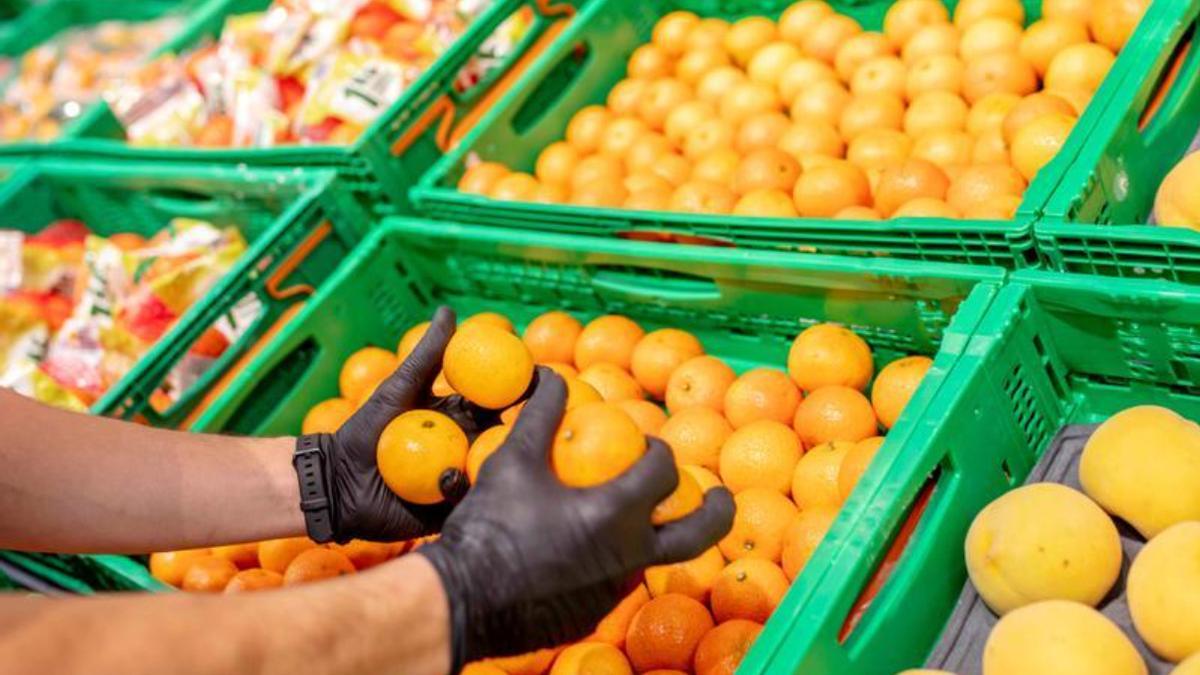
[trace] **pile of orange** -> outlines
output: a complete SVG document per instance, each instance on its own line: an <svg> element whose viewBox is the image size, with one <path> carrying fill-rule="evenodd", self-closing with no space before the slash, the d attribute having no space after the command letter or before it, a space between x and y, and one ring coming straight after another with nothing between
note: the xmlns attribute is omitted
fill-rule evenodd
<svg viewBox="0 0 1200 675"><path fill-rule="evenodd" d="M543 148L530 174L492 161L476 162L465 170L457 188L496 199L663 211L773 217L812 217L866 220L902 217L1011 218L1029 181L1056 154L1148 6L1149 0L1044 0L1042 18L1028 25L1022 0L960 0L952 16L940 0L898 0L887 12L881 32L868 31L821 0L800 0L774 20L757 15L732 22L676 10L659 19L648 43L637 48L628 59L626 76L609 91L605 105L590 105L572 116L562 140Z"/></svg>

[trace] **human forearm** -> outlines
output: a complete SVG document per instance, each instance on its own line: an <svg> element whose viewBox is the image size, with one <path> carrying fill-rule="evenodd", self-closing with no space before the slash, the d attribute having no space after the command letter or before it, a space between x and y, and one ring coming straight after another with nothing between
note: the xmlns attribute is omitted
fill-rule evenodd
<svg viewBox="0 0 1200 675"><path fill-rule="evenodd" d="M108 596L90 600L0 599L0 618L10 617L0 635L0 661L27 672L216 673L402 673L416 675L443 673L449 668L447 603L437 576L424 557L411 556L351 577L278 591L217 597L177 594L162 596Z"/></svg>
<svg viewBox="0 0 1200 675"><path fill-rule="evenodd" d="M293 440L237 438L172 432L56 410L0 388L0 489L0 545L6 548L68 552L145 552L300 535L304 532L295 473L291 465Z"/></svg>

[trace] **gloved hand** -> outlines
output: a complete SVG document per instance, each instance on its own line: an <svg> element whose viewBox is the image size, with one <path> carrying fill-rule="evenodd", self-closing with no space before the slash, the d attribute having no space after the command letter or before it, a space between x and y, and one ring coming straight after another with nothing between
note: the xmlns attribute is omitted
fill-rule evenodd
<svg viewBox="0 0 1200 675"><path fill-rule="evenodd" d="M550 468L549 453L564 411L566 391L564 381L549 369L539 368L538 383L504 444L483 465L475 486L447 520L439 539L416 550L430 561L442 579L451 612L452 673L477 658L516 654L577 640L589 634L599 622L636 584L644 567L692 559L716 543L731 528L734 510L732 495L723 487L707 491L701 510L658 528L650 524L653 507L674 490L679 480L671 452L662 441L650 438L646 455L626 472L607 484L581 490L563 485Z"/></svg>
<svg viewBox="0 0 1200 675"><path fill-rule="evenodd" d="M455 328L455 314L448 308L442 307L437 310L426 333L400 367L378 387L370 399L333 434L320 434L317 439L325 453L326 499L329 503L332 540L342 542L355 538L377 541L394 541L412 538L438 531L451 510L467 491L469 484L465 472L454 470L443 475L441 489L447 501L432 505L415 505L403 501L386 486L377 468L376 447L383 429L397 416L412 409L433 409L450 416L472 440L483 430L498 423L499 411L490 411L471 404L460 396L435 397L429 392L441 368L443 354Z"/></svg>

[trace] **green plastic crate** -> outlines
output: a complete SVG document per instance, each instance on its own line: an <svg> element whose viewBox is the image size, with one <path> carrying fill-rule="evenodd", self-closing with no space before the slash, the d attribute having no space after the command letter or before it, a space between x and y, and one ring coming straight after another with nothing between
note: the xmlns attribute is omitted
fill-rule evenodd
<svg viewBox="0 0 1200 675"><path fill-rule="evenodd" d="M0 26L0 56L17 57L51 39L63 31L111 20L135 22L153 20L169 14L177 14L184 23L176 35L154 51L154 55L177 51L194 40L197 25L211 20L229 0L141 0L137 2L97 2L93 0L49 0L27 10L15 19ZM88 106L80 116L63 127L61 138L68 138L82 133L87 129L105 125L105 119L111 119L97 91L97 102ZM32 156L44 154L53 144L34 140L0 143L0 155Z"/></svg>
<svg viewBox="0 0 1200 675"><path fill-rule="evenodd" d="M1200 51L1192 47L1200 17L1200 2L1153 2L1125 56L1118 61L1110 80L1120 78L1086 141L1047 204L1042 219L1034 226L1037 244L1050 269L1079 273L1131 278L1162 279L1192 284L1200 283L1200 234L1190 230L1146 225L1152 214L1155 196L1162 179L1185 154L1200 130Z"/></svg>
<svg viewBox="0 0 1200 675"><path fill-rule="evenodd" d="M45 594L68 594L87 595L104 591L164 591L170 588L150 575L143 559L114 555L54 555L0 551L0 564L10 569L12 573L0 570L10 581L12 586Z"/></svg>
<svg viewBox="0 0 1200 675"><path fill-rule="evenodd" d="M366 209L390 213L409 211L407 192L434 161L441 157L449 143L470 124L475 108L489 105L491 95L506 86L506 75L523 67L522 58L529 53L536 53L574 13L574 3L583 0L497 0L481 15L473 21L460 38L350 145L287 145L266 149L159 148L131 146L125 142L123 129L104 104L99 115L75 136L55 145L55 151L70 157L213 164L270 168L287 167L335 167L345 184ZM533 26L514 51L482 80L463 92L454 85L462 68L505 20L526 9L533 9ZM218 35L227 16L266 9L271 0L215 0L215 4L185 33L181 48Z"/></svg>
<svg viewBox="0 0 1200 675"><path fill-rule="evenodd" d="M841 518L828 535L843 547L823 546L808 563L826 575L801 577L796 584L810 591L810 604L791 623L769 622L762 638L781 644L775 652L755 651L739 673L892 673L922 664L946 625L966 578L963 544L969 524L981 508L1007 490L1020 485L1060 427L1067 424L1095 423L1131 405L1160 404L1191 418L1200 418L1200 293L1161 282L1111 280L1099 285L1090 277L1027 269L1013 274L990 307L960 359L912 427L919 431L908 437L891 467L876 461L862 480L885 485L855 519ZM843 635L845 623L879 565L888 542L906 525L912 530L906 547L890 561L889 572L847 636Z"/></svg>
<svg viewBox="0 0 1200 675"><path fill-rule="evenodd" d="M698 215L497 201L455 190L469 154L531 172L539 150L563 136L571 116L586 105L603 103L608 91L624 76L627 59L637 46L648 41L655 22L671 10L690 10L702 16L736 19L755 14L777 17L791 3L787 0L676 0L649 3L630 0L598 0L586 6L581 13L512 90L454 150L434 165L411 195L420 213L442 219L539 230L605 235L676 234L743 246L840 255L894 257L932 261L995 265L1011 269L1035 266L1038 262L1033 239L1033 223L1073 155L1082 146L1095 113L1084 114L1064 151L1043 169L1028 188L1015 220L1003 222L915 218L876 222L837 221L828 219L777 219ZM854 17L867 29L879 29L890 2L879 0L834 0L830 3L839 11ZM1040 18L1040 0L1025 0L1029 22ZM1102 88L1094 100L1103 101L1107 90Z"/></svg>
<svg viewBox="0 0 1200 675"><path fill-rule="evenodd" d="M92 407L92 413L139 419L158 426L177 426L203 401L205 395L272 325L333 269L361 236L362 220L352 201L335 187L333 172L285 172L221 169L203 166L48 162L21 171L0 187L0 228L35 232L58 218L79 218L100 235L128 231L150 236L178 215L239 227L250 245L245 254L204 299L192 306L144 357ZM226 318L245 331L169 409L156 410L150 398L197 339L213 324Z"/></svg>

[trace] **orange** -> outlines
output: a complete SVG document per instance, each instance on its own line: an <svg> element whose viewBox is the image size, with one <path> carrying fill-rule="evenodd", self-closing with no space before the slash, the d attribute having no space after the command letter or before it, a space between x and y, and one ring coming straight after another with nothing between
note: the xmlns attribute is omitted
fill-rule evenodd
<svg viewBox="0 0 1200 675"><path fill-rule="evenodd" d="M639 400L644 398L645 393L639 383L625 370L611 363L600 362L586 368L579 373L579 379L593 387L605 401Z"/></svg>
<svg viewBox="0 0 1200 675"><path fill-rule="evenodd" d="M800 164L793 156L782 150L771 148L764 148L750 153L743 157L734 176L733 190L741 196L757 189L776 189L790 192L801 172Z"/></svg>
<svg viewBox="0 0 1200 675"><path fill-rule="evenodd" d="M515 329L511 321L505 316L496 312L480 312L469 317L461 322L458 327L460 330L465 327L482 324L489 325L509 333L515 333Z"/></svg>
<svg viewBox="0 0 1200 675"><path fill-rule="evenodd" d="M735 127L756 114L767 112L775 112L782 109L782 105L774 86L754 81L746 81L737 84L721 99L718 105L721 118Z"/></svg>
<svg viewBox="0 0 1200 675"><path fill-rule="evenodd" d="M779 94L785 103L793 101L800 94L810 87L827 82L841 85L838 76L833 67L823 61L810 57L805 56L791 62L781 74L776 84Z"/></svg>
<svg viewBox="0 0 1200 675"><path fill-rule="evenodd" d="M895 219L902 218L931 218L958 219L962 217L962 213L942 200L933 198L921 197L912 200L904 204L892 214L891 218Z"/></svg>
<svg viewBox="0 0 1200 675"><path fill-rule="evenodd" d="M683 152L686 157L694 161L718 151L725 149L732 149L735 138L734 126L724 119L714 118L705 120L699 123L688 133L683 145ZM683 181L671 181L677 185Z"/></svg>
<svg viewBox="0 0 1200 675"><path fill-rule="evenodd" d="M1186 227L1196 229L1200 226L1200 210L1196 206L1196 191L1193 187L1200 172L1200 153L1186 154L1166 175L1157 191L1154 203L1154 215L1159 225L1170 227Z"/></svg>
<svg viewBox="0 0 1200 675"><path fill-rule="evenodd" d="M836 507L822 506L801 510L795 519L790 522L783 536L782 553L782 568L789 579L795 581L821 542L836 518L838 512Z"/></svg>
<svg viewBox="0 0 1200 675"><path fill-rule="evenodd" d="M716 108L713 104L698 100L691 100L681 104L670 112L665 119L663 130L664 138L671 144L678 146L682 145L690 131L702 122L716 117L717 113Z"/></svg>
<svg viewBox="0 0 1200 675"><path fill-rule="evenodd" d="M737 84L747 80L745 74L737 68L732 66L727 66L714 69L703 75L696 85L696 98L714 105L717 105L722 97Z"/></svg>
<svg viewBox="0 0 1200 675"><path fill-rule="evenodd" d="M731 148L724 147L716 150L699 158L693 166L691 177L698 180L728 184L732 183L733 178L741 159L739 154Z"/></svg>
<svg viewBox="0 0 1200 675"><path fill-rule="evenodd" d="M288 538L271 540L260 542L258 546L258 558L260 567L264 569L282 574L295 557L305 551L317 547L317 544L307 537Z"/></svg>
<svg viewBox="0 0 1200 675"><path fill-rule="evenodd" d="M1071 45L1063 49L1051 60L1044 78L1044 87L1049 90L1080 90L1094 92L1098 89L1115 61L1115 55L1106 47L1092 43Z"/></svg>
<svg viewBox="0 0 1200 675"><path fill-rule="evenodd" d="M995 52L967 62L963 76L963 96L971 105L991 93L1005 92L1023 96L1034 92L1038 85L1037 74L1032 65L1022 57L1012 52Z"/></svg>
<svg viewBox="0 0 1200 675"><path fill-rule="evenodd" d="M777 146L779 150L789 155L798 162L811 155L819 155L834 158L841 158L845 155L846 145L832 124L821 119L813 119L801 117L790 124L778 141ZM779 189L791 190L791 185L784 189L781 185Z"/></svg>
<svg viewBox="0 0 1200 675"><path fill-rule="evenodd" d="M706 633L697 647L694 660L694 675L734 675L762 629L760 624L744 620L737 619L725 622Z"/></svg>
<svg viewBox="0 0 1200 675"><path fill-rule="evenodd" d="M870 348L865 341L851 330L835 324L823 323L806 328L794 340L789 352L787 366L793 380L802 391L810 392L828 385L843 385L862 390L870 380L874 370Z"/></svg>
<svg viewBox="0 0 1200 675"><path fill-rule="evenodd" d="M1072 107L1076 116L1082 115L1087 106L1090 102L1094 95L1094 92L1078 89L1057 89L1049 92L1058 96L1069 103Z"/></svg>
<svg viewBox="0 0 1200 675"><path fill-rule="evenodd" d="M803 448L797 435L789 426L773 420L760 420L737 429L726 440L722 447L719 462L719 472L721 480L735 494L751 488L762 488L775 490L785 495L789 492L791 475L803 452Z"/></svg>
<svg viewBox="0 0 1200 675"><path fill-rule="evenodd" d="M794 420L794 426L806 448L837 440L858 441L876 434L878 423L870 402L858 389L840 385L830 385L811 392L799 405Z"/></svg>
<svg viewBox="0 0 1200 675"><path fill-rule="evenodd" d="M459 191L471 194L483 195L490 192L495 183L511 172L506 166L495 162L480 162L466 169L458 184Z"/></svg>
<svg viewBox="0 0 1200 675"><path fill-rule="evenodd" d="M1023 31L1020 25L1008 19L999 17L989 16L972 23L962 31L959 49L959 55L965 62L997 52L1017 52L1022 41Z"/></svg>
<svg viewBox="0 0 1200 675"><path fill-rule="evenodd" d="M506 439L512 427L502 424L490 428L479 434L470 446L466 457L465 468L469 481L475 485L480 470L486 459L496 452Z"/></svg>
<svg viewBox="0 0 1200 675"><path fill-rule="evenodd" d="M387 350L376 347L366 347L355 352L345 361L339 374L339 388L343 398L356 403L364 401L378 385L395 371L399 364L395 354Z"/></svg>
<svg viewBox="0 0 1200 675"><path fill-rule="evenodd" d="M565 414L551 450L551 464L556 474L563 483L571 487L592 487L609 481L624 472L643 456L646 448L645 436L629 416L620 408L610 403L602 402L584 404Z"/></svg>
<svg viewBox="0 0 1200 675"><path fill-rule="evenodd" d="M965 127L968 132L977 136L986 132L1001 129L1005 118L1023 99L1015 94L999 92L985 96L972 105L966 119ZM1038 96L1037 93L1030 96Z"/></svg>
<svg viewBox="0 0 1200 675"><path fill-rule="evenodd" d="M885 128L901 130L905 109L904 103L900 97L892 94L873 94L853 97L846 105L839 120L839 130L843 138L848 142L865 130Z"/></svg>
<svg viewBox="0 0 1200 675"><path fill-rule="evenodd" d="M687 49L692 50L711 48L724 49L724 39L730 28L730 24L726 20L715 18L706 18L700 20L698 24L692 29L687 38Z"/></svg>
<svg viewBox="0 0 1200 675"><path fill-rule="evenodd" d="M341 552L326 548L315 548L301 553L290 562L283 575L283 584L288 585L317 581L352 574L356 571L349 559Z"/></svg>
<svg viewBox="0 0 1200 675"><path fill-rule="evenodd" d="M199 559L189 566L182 579L180 588L185 591L216 593L224 590L227 585L238 573L238 568L229 560L209 555Z"/></svg>
<svg viewBox="0 0 1200 675"><path fill-rule="evenodd" d="M884 18L883 29L886 36L898 47L904 46L918 31L928 26L946 23L949 19L949 15L944 5L938 0L899 0L890 7Z"/></svg>
<svg viewBox="0 0 1200 675"><path fill-rule="evenodd" d="M1088 29L1084 23L1066 18L1044 18L1029 26L1022 37L1018 50L1019 55L1033 65L1039 76L1045 76L1050 63L1056 55L1069 46L1089 42Z"/></svg>
<svg viewBox="0 0 1200 675"><path fill-rule="evenodd" d="M673 70L673 59L659 46L652 44L644 44L634 50L627 64L627 75L631 78L647 80L670 76Z"/></svg>
<svg viewBox="0 0 1200 675"><path fill-rule="evenodd" d="M1038 117L1021 128L1015 136L1011 145L1012 164L1027 180L1032 181L1037 172L1056 155L1065 142L1075 123L1075 117L1059 113L1052 113Z"/></svg>
<svg viewBox="0 0 1200 675"><path fill-rule="evenodd" d="M795 504L777 491L761 488L750 488L734 496L736 510L732 530L717 544L727 561L745 558L759 558L772 561L779 561L782 548L783 535L788 525L798 512Z"/></svg>
<svg viewBox="0 0 1200 675"><path fill-rule="evenodd" d="M753 217L794 218L798 215L792 198L788 192L782 190L769 188L751 191L739 198L732 211L733 215Z"/></svg>
<svg viewBox="0 0 1200 675"><path fill-rule="evenodd" d="M802 46L806 54L832 64L841 45L856 35L862 32L861 26L851 17L835 13L820 19L806 34L802 40Z"/></svg>
<svg viewBox="0 0 1200 675"><path fill-rule="evenodd" d="M704 407L696 407L679 411L671 415L660 429L659 436L671 448L677 463L683 465L691 464L703 467L713 471L717 471L722 446L733 430L725 418L717 411Z"/></svg>
<svg viewBox="0 0 1200 675"><path fill-rule="evenodd" d="M652 43L669 55L679 55L685 50L689 36L700 23L700 18L693 13L685 11L674 11L664 15L655 25L651 34Z"/></svg>
<svg viewBox="0 0 1200 675"><path fill-rule="evenodd" d="M1090 16L1089 27L1094 41L1117 53L1125 46L1150 4L1150 0L1097 0Z"/></svg>
<svg viewBox="0 0 1200 675"><path fill-rule="evenodd" d="M838 495L841 502L845 502L879 450L885 439L879 435L858 442L844 455L838 474Z"/></svg>
<svg viewBox="0 0 1200 675"><path fill-rule="evenodd" d="M356 570L361 571L383 563L393 557L390 544L355 539L345 544L339 544L333 543L329 545L330 548L346 556Z"/></svg>
<svg viewBox="0 0 1200 675"><path fill-rule="evenodd" d="M930 91L919 95L912 101L905 114L904 121L904 132L915 138L929 132L946 130L955 131L964 129L969 111L967 104L956 94L944 91Z"/></svg>
<svg viewBox="0 0 1200 675"><path fill-rule="evenodd" d="M681 472L689 473L696 481L703 493L711 489L723 485L717 475L712 471L708 469L697 465L685 464L678 467Z"/></svg>
<svg viewBox="0 0 1200 675"><path fill-rule="evenodd" d="M663 134L656 132L647 132L639 137L638 143L627 152L624 157L625 167L630 175L641 173L652 173L653 166L660 156L674 151L672 144Z"/></svg>
<svg viewBox="0 0 1200 675"><path fill-rule="evenodd" d="M961 0L956 6L954 14L954 24L963 30L974 22L990 17L1005 18L1019 25L1024 25L1025 12L1021 0Z"/></svg>
<svg viewBox="0 0 1200 675"><path fill-rule="evenodd" d="M711 616L702 603L681 594L666 594L652 599L641 607L630 624L626 638L625 650L635 669L640 672L658 668L689 669L699 640L714 626Z"/></svg>
<svg viewBox="0 0 1200 675"><path fill-rule="evenodd" d="M592 635L588 636L587 640L605 642L620 648L624 647L627 631L633 617L642 606L650 600L650 595L645 584L638 584L636 588L616 605L598 624Z"/></svg>
<svg viewBox="0 0 1200 675"><path fill-rule="evenodd" d="M790 581L776 562L753 558L745 558L729 563L721 573L711 590L711 605L714 619L721 623L736 619L742 619L761 623L766 621L788 590Z"/></svg>
<svg viewBox="0 0 1200 675"><path fill-rule="evenodd" d="M746 67L746 73L751 80L775 87L778 83L783 73L790 64L805 57L798 46L788 41L778 40L763 46L754 53Z"/></svg>
<svg viewBox="0 0 1200 675"><path fill-rule="evenodd" d="M682 364L692 358L704 354L703 348L698 339L688 332L677 329L658 329L640 338L633 349L628 363L633 376L640 385L653 397L661 400L665 395L671 373Z"/></svg>
<svg viewBox="0 0 1200 675"><path fill-rule="evenodd" d="M870 204L870 187L866 177L861 169L845 160L833 160L828 163L817 166L803 173L797 182L793 191L793 197L799 215L809 217L828 217L850 206L866 206Z"/></svg>
<svg viewBox="0 0 1200 675"><path fill-rule="evenodd" d="M869 207L859 206L853 206L843 209L834 215L834 219L845 220L876 221L882 220L881 215L873 209Z"/></svg>
<svg viewBox="0 0 1200 675"><path fill-rule="evenodd" d="M845 109L852 97L844 85L836 80L820 80L804 88L789 99L791 103L789 109L792 120L800 122L812 122L823 121L834 127L838 124Z"/></svg>
<svg viewBox="0 0 1200 675"><path fill-rule="evenodd" d="M638 105L649 84L648 80L627 78L620 81L610 90L606 98L606 105L611 112L616 115L633 115L637 113ZM535 172L542 181L546 180L540 168ZM559 142L547 146L547 150L557 145L564 142ZM541 164L540 157L546 154L545 149L539 157L539 168Z"/></svg>
<svg viewBox="0 0 1200 675"><path fill-rule="evenodd" d="M199 560L212 556L211 549L204 548L167 552L160 552L151 554L149 560L149 568L152 576L162 582L172 586L179 587L188 569Z"/></svg>
<svg viewBox="0 0 1200 675"><path fill-rule="evenodd" d="M1044 92L1039 92L1025 97L1015 104L1003 118L1001 128L1005 142L1011 144L1015 138L1018 131L1033 120L1046 114L1055 113L1075 116L1074 108L1064 99L1054 93Z"/></svg>
<svg viewBox="0 0 1200 675"><path fill-rule="evenodd" d="M602 642L583 642L568 647L557 657L549 675L632 675L633 672L627 659L621 650L610 644Z"/></svg>
<svg viewBox="0 0 1200 675"><path fill-rule="evenodd" d="M616 208L621 206L629 196L627 191L620 182L621 178L617 176L610 182L590 182L575 186L570 193L569 204L601 208ZM585 163L590 159L599 159L594 156L584 159Z"/></svg>
<svg viewBox="0 0 1200 675"><path fill-rule="evenodd" d="M402 361L412 352L423 337L430 325L430 321L425 321L417 324L407 330L402 337L398 344L396 353L399 360Z"/></svg>
<svg viewBox="0 0 1200 675"><path fill-rule="evenodd" d="M628 116L619 116L613 118L607 126L599 148L599 153L622 160L639 142L640 137L649 131L645 122L636 117Z"/></svg>
<svg viewBox="0 0 1200 675"><path fill-rule="evenodd" d="M537 181L532 175L522 172L513 172L496 181L488 195L490 198L503 201L531 201L540 186Z"/></svg>
<svg viewBox="0 0 1200 675"><path fill-rule="evenodd" d="M644 333L640 326L628 318L620 315L606 315L597 318L588 323L580 334L575 344L574 361L576 367L582 370L596 363L610 363L627 370L630 368L633 352Z"/></svg>
<svg viewBox="0 0 1200 675"><path fill-rule="evenodd" d="M811 30L824 18L833 14L835 10L822 0L801 0L790 5L779 17L779 33L781 37L796 44L800 44Z"/></svg>
<svg viewBox="0 0 1200 675"><path fill-rule="evenodd" d="M696 180L690 180L676 187L671 199L670 210L688 213L717 214L726 214L731 213L737 199L737 194L727 186L706 181Z"/></svg>
<svg viewBox="0 0 1200 675"><path fill-rule="evenodd" d="M573 115L565 131L566 142L573 146L581 154L586 154L597 150L602 139L604 131L613 114L601 105L592 105L583 108Z"/></svg>
<svg viewBox="0 0 1200 675"><path fill-rule="evenodd" d="M970 164L975 141L966 131L947 129L924 132L916 138L911 154L912 158L927 161L939 167L947 177Z"/></svg>
<svg viewBox="0 0 1200 675"><path fill-rule="evenodd" d="M651 567L645 570L646 585L652 597L658 597L670 593L681 594L703 603L708 603L710 591L725 567L725 561L719 550L714 546L692 560L661 566Z"/></svg>
<svg viewBox="0 0 1200 675"><path fill-rule="evenodd" d="M569 190L565 185L554 183L541 183L531 197L531 201L536 203L551 204L563 204L568 203L570 196Z"/></svg>
<svg viewBox="0 0 1200 675"><path fill-rule="evenodd" d="M389 488L404 500L417 504L434 504L444 500L439 484L443 474L450 469L465 470L468 445L467 437L452 419L438 412L426 410L413 410L404 413L392 420L384 429L378 441L376 458L380 474Z"/></svg>
<svg viewBox="0 0 1200 675"><path fill-rule="evenodd" d="M257 552L258 548L257 542L245 543L212 547L211 552L215 557L224 559L233 563L240 569L246 569L258 566Z"/></svg>
<svg viewBox="0 0 1200 675"><path fill-rule="evenodd" d="M698 407L706 407L718 412L723 411L725 393L736 377L732 369L721 360L711 356L696 356L680 364L670 375L665 395L666 408L672 415L689 408Z"/></svg>
<svg viewBox="0 0 1200 675"><path fill-rule="evenodd" d="M1021 196L1011 195L996 195L974 205L963 211L964 218L979 220L1009 220L1014 217L1022 201Z"/></svg>
<svg viewBox="0 0 1200 675"><path fill-rule="evenodd" d="M481 663L498 669L508 675L545 675L549 670L554 660L563 648L559 647L539 650L522 655L488 659Z"/></svg>
<svg viewBox="0 0 1200 675"><path fill-rule="evenodd" d="M1013 168L1005 164L983 164L966 168L951 182L946 194L946 199L948 203L961 211L965 212L998 195L1011 195L1019 198L1024 192L1026 185L1024 178Z"/></svg>
<svg viewBox="0 0 1200 675"><path fill-rule="evenodd" d="M690 163L680 155L672 153L668 153L658 156L651 171L677 188L688 180L691 170ZM711 120L708 122L721 122L718 120Z"/></svg>
<svg viewBox="0 0 1200 675"><path fill-rule="evenodd" d="M677 488L662 501L657 504L651 515L651 523L657 526L683 518L700 508L702 504L704 492L694 477L687 473L679 473Z"/></svg>
<svg viewBox="0 0 1200 675"><path fill-rule="evenodd" d="M852 37L839 47L834 60L834 65L837 75L844 81L851 81L859 68L866 63L878 57L893 56L897 50L888 38L879 32L864 32Z"/></svg>
<svg viewBox="0 0 1200 675"><path fill-rule="evenodd" d="M904 97L907 78L907 68L898 57L889 55L872 58L858 67L850 81L850 89L853 95L858 96L873 94L890 94Z"/></svg>
<svg viewBox="0 0 1200 675"><path fill-rule="evenodd" d="M578 376L578 371L574 366L566 362L550 361L542 364L561 376L565 378L572 378Z"/></svg>
<svg viewBox="0 0 1200 675"><path fill-rule="evenodd" d="M925 93L938 91L954 94L961 92L966 69L964 63L953 55L940 55L936 54L924 57L914 62L908 72L904 90L905 95L910 102Z"/></svg>
<svg viewBox="0 0 1200 675"><path fill-rule="evenodd" d="M798 463L792 477L792 498L802 510L819 507L836 507L840 505L839 480L840 471L844 458L855 446L857 441L833 441L814 446Z"/></svg>
<svg viewBox="0 0 1200 675"><path fill-rule="evenodd" d="M224 593L248 592L265 590L282 586L284 578L279 573L259 568L241 570L225 585Z"/></svg>
<svg viewBox="0 0 1200 675"><path fill-rule="evenodd" d="M653 402L641 399L623 399L615 402L619 407L626 412L644 434L657 436L661 428L667 421L666 413L657 405Z"/></svg>
<svg viewBox="0 0 1200 675"><path fill-rule="evenodd" d="M559 311L550 311L538 316L529 323L522 335L522 339L536 363L569 362L573 360L575 344L583 328L579 321L565 312Z"/></svg>
<svg viewBox="0 0 1200 675"><path fill-rule="evenodd" d="M675 187L669 182L657 174L651 173L639 173L627 176L623 182L624 186L629 192L631 197L636 194L641 193L665 193L669 198Z"/></svg>
<svg viewBox="0 0 1200 675"><path fill-rule="evenodd" d="M910 156L913 143L911 138L903 132L892 129L877 129L865 131L854 138L847 151L847 159L864 171L871 170L878 171L889 165L902 162Z"/></svg>
<svg viewBox="0 0 1200 675"><path fill-rule="evenodd" d="M791 122L787 116L778 112L767 112L753 116L744 121L737 131L734 142L734 146L737 152L745 154L761 149L773 148L778 144L779 140L791 126Z"/></svg>
<svg viewBox="0 0 1200 675"><path fill-rule="evenodd" d="M307 412L302 422L302 434L325 433L335 433L348 418L352 415L356 408L354 404L343 398L334 398L323 401L312 408Z"/></svg>
<svg viewBox="0 0 1200 675"><path fill-rule="evenodd" d="M696 86L705 75L713 70L730 64L730 59L721 47L706 47L687 51L676 63L674 73L677 79L690 86Z"/></svg>
<svg viewBox="0 0 1200 675"><path fill-rule="evenodd" d="M909 157L905 162L887 167L882 170L875 192L874 208L887 217L904 204L919 197L944 198L949 182L944 172L936 165L926 160Z"/></svg>
<svg viewBox="0 0 1200 675"><path fill-rule="evenodd" d="M972 148L971 163L977 165L1000 164L1009 165L1010 158L1007 144L1003 138L1002 132L998 130L989 130L977 136Z"/></svg>
<svg viewBox="0 0 1200 675"><path fill-rule="evenodd" d="M601 155L591 155L583 158L579 161L571 175L571 186L572 190L588 187L607 182L614 182L619 183L623 177L624 171L621 161L617 158Z"/></svg>
<svg viewBox="0 0 1200 675"><path fill-rule="evenodd" d="M662 130L667 117L671 111L683 103L691 99L692 91L687 85L673 78L662 78L653 81L647 88L638 108L638 116L653 130Z"/></svg>
<svg viewBox="0 0 1200 675"><path fill-rule="evenodd" d="M734 428L740 428L761 420L772 420L782 423L790 423L800 399L800 392L785 373L771 368L757 368L747 372L736 379L726 392L724 404L724 414Z"/></svg>
<svg viewBox="0 0 1200 675"><path fill-rule="evenodd" d="M448 342L443 359L443 370L450 386L470 401L485 408L497 410L507 407L519 399L527 390L533 375L534 359L529 349L521 339L507 331L485 324L463 324Z"/></svg>
<svg viewBox="0 0 1200 675"><path fill-rule="evenodd" d="M754 54L762 48L776 39L777 31L775 23L764 17L756 16L751 16L735 22L726 33L724 39L724 47L738 65L744 67L749 63Z"/></svg>
<svg viewBox="0 0 1200 675"><path fill-rule="evenodd" d="M957 56L961 36L960 31L950 23L937 23L923 26L912 35L904 45L901 51L901 57L904 62L911 65L916 63L927 57L936 55Z"/></svg>

